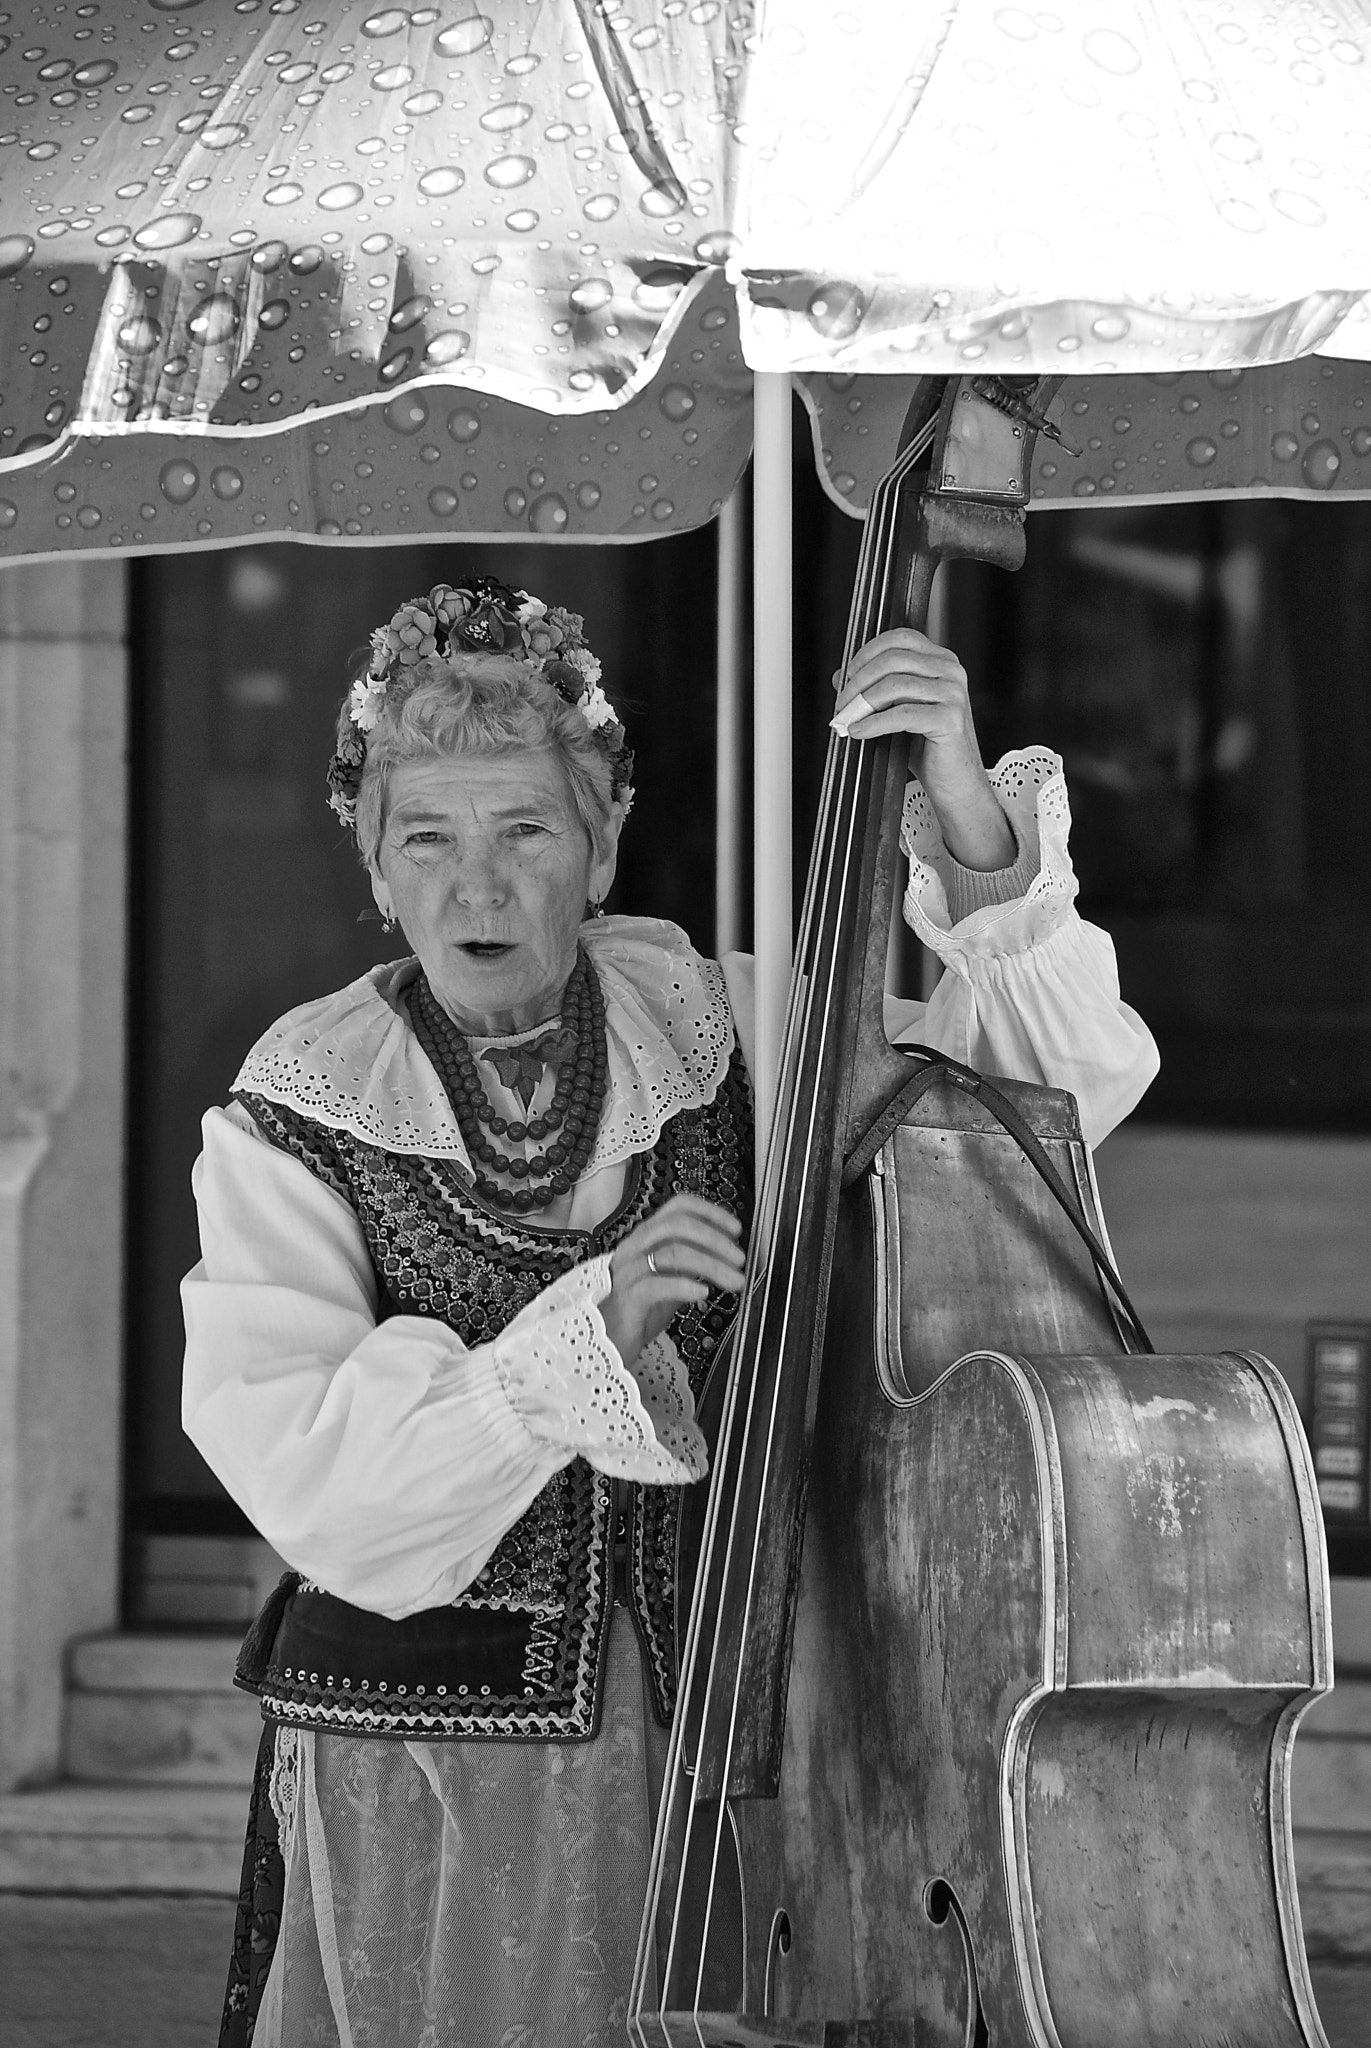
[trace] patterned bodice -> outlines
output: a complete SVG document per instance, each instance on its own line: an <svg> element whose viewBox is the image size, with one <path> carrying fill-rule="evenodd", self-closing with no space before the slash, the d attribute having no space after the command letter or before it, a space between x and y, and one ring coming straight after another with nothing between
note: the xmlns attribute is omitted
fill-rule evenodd
<svg viewBox="0 0 1371 2048"><path fill-rule="evenodd" d="M555 1475L497 1547L476 1582L449 1605L394 1622L356 1607L291 1574L255 1627L240 1663L240 1681L259 1693L269 1718L369 1735L584 1739L595 1731L613 1587L614 1484L577 1458ZM384 1150L256 1094L237 1095L262 1132L348 1201L359 1217L375 1272L380 1319L399 1314L435 1317L473 1347L492 1339L543 1289L583 1260L609 1250L676 1192L694 1192L726 1206L748 1226L752 1199L752 1111L745 1068L736 1052L712 1102L669 1119L652 1150L632 1160L620 1208L592 1231L555 1229L487 1209L453 1161ZM635 1485L628 1488L628 1600L647 1658L656 1713L666 1723L674 1703L677 1659L676 1554L681 1488ZM713 1294L677 1313L670 1330L698 1399L731 1318L728 1298Z"/></svg>

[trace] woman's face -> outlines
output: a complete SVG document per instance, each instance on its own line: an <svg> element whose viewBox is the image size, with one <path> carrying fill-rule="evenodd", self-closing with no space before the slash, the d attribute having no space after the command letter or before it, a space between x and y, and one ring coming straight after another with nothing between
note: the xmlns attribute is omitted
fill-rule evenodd
<svg viewBox="0 0 1371 2048"><path fill-rule="evenodd" d="M551 749L540 749L513 756L444 758L399 764L389 772L387 813L372 886L382 914L397 917L438 998L458 1025L473 1032L505 1033L528 1028L555 1012L575 961L577 935L587 901L603 898L613 877L621 812L612 813L604 857L598 857L578 814L561 760Z"/></svg>

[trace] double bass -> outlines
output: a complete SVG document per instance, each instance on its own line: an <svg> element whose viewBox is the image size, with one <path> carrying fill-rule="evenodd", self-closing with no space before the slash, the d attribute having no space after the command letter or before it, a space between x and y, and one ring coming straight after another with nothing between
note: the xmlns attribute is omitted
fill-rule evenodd
<svg viewBox="0 0 1371 2048"><path fill-rule="evenodd" d="M1289 1764L1300 1715L1332 1684L1327 1565L1309 1455L1288 1390L1259 1355L1155 1356L1115 1270L1073 1098L1060 1090L983 1077L931 1050L890 1045L883 1016L888 936L910 741L831 741L797 946L773 1123L733 1345L701 1405L714 1450L707 1500L681 1514L680 1582L689 1617L628 2026L642 2048L1214 2048L1326 2048L1304 1960L1290 1831ZM921 379L893 466L873 494L848 630L847 653L890 625L924 625L936 563L956 555L1019 567L1031 452L1059 379Z"/></svg>

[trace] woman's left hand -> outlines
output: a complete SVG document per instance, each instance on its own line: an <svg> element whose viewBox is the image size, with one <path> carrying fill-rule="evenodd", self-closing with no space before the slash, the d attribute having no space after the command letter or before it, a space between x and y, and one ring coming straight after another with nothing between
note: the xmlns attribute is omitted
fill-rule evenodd
<svg viewBox="0 0 1371 2048"><path fill-rule="evenodd" d="M1012 865L1018 854L1013 832L991 789L981 758L970 705L966 673L954 653L916 629L899 627L878 635L856 651L845 676L835 673L834 686L839 690L834 728L859 741L904 731L923 740L912 762L938 819L948 851L965 867L988 872Z"/></svg>

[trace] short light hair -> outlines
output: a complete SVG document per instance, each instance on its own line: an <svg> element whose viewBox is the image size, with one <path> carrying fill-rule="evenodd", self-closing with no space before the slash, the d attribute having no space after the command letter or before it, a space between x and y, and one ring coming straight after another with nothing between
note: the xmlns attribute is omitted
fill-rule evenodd
<svg viewBox="0 0 1371 2048"><path fill-rule="evenodd" d="M389 770L400 763L441 758L488 758L544 749L554 752L564 769L574 806L596 856L603 854L613 806L611 765L579 712L520 658L498 652L462 651L447 656L433 655L400 672L390 681L375 725L366 733L366 752L356 804L356 838L364 865L375 870L385 824ZM355 737L346 697L338 718L338 746Z"/></svg>

